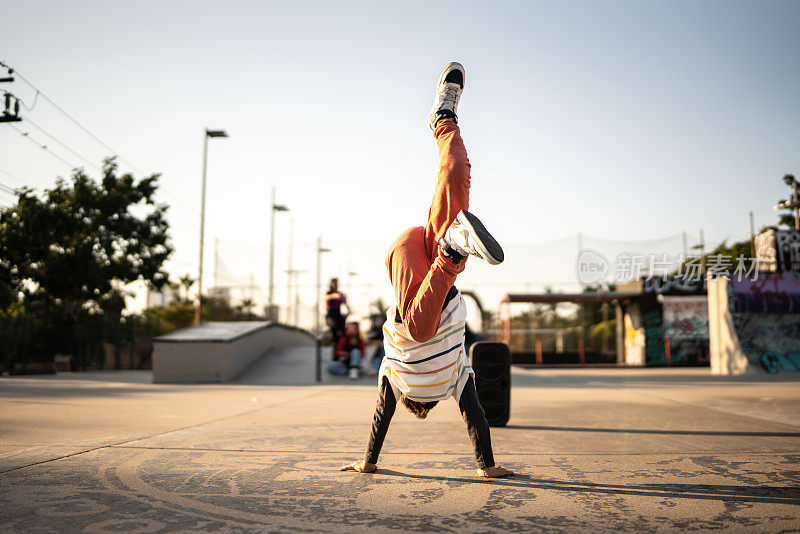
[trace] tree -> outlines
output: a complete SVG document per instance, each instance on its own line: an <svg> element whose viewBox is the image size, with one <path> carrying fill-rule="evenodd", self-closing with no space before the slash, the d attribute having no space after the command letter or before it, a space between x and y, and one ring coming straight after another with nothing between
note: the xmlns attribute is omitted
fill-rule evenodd
<svg viewBox="0 0 800 534"><path fill-rule="evenodd" d="M111 158L104 161L99 183L88 176L83 169L74 169L70 182L59 177L54 188L44 191L40 198L29 188L18 189L16 205L0 212L0 296L17 295L26 286L34 296L49 300L62 307L72 331L80 313L88 307L118 307L120 287L136 280L145 280L158 289L167 283L168 277L162 266L172 251L165 217L167 205L155 203L154 195L157 189L158 173L136 181L131 174L119 174L117 163Z"/></svg>

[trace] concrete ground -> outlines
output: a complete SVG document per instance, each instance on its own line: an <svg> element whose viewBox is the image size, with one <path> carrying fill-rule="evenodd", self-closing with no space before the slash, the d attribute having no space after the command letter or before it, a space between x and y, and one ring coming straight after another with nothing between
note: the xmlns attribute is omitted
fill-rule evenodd
<svg viewBox="0 0 800 534"><path fill-rule="evenodd" d="M114 372L0 379L0 531L150 532L188 530L315 532L431 531L435 532L728 530L754 532L800 531L800 387L796 377L713 378L705 369L581 370L514 370L510 426L492 429L496 459L519 474L511 479L483 480L475 478L471 448L454 401L443 402L424 422L399 409L388 435L377 474L338 473L337 467L362 456L375 401L375 378L328 380L327 385L260 385L257 378L270 370L264 366L235 385L151 385L148 372Z"/></svg>

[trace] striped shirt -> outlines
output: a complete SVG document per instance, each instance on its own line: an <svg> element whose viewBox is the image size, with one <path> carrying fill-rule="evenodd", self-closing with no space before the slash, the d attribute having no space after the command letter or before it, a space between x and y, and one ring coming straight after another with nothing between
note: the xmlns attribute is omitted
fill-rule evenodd
<svg viewBox="0 0 800 534"><path fill-rule="evenodd" d="M378 377L379 388L384 375L388 378L397 398L402 394L415 401L424 402L443 400L453 395L458 402L469 375L473 372L464 349L464 344L466 317L466 308L463 298L459 292L442 311L438 330L434 337L427 341L420 343L413 341L402 323L395 320L397 316L396 306L392 306L387 313L387 320L383 326L385 354Z"/></svg>

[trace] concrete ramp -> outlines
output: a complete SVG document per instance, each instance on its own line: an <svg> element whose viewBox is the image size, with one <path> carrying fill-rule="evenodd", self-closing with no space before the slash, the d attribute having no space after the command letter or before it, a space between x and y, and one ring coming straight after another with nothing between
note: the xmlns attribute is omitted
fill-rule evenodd
<svg viewBox="0 0 800 534"><path fill-rule="evenodd" d="M259 357L236 378L232 383L247 385L310 385L315 383L316 373L316 347L272 347ZM332 358L332 346L321 347L321 380L323 384L348 385L376 385L377 377L368 371L371 366L371 358L374 354L374 348L367 348L368 359L362 366L362 373L356 381L346 376L335 376L328 373L326 369Z"/></svg>
<svg viewBox="0 0 800 534"><path fill-rule="evenodd" d="M238 384L257 385L309 385L315 383L316 347L271 347L262 355L257 358L234 382ZM330 352L330 348L324 348L325 352Z"/></svg>
<svg viewBox="0 0 800 534"><path fill-rule="evenodd" d="M153 339L153 383L193 383L226 382L236 378L255 362L272 351L279 355L284 355L277 349L288 350L296 349L304 358L307 350L314 357L315 340L312 335L302 330L270 322L241 321L237 322L210 322L176 331ZM289 368L290 356L284 356L285 367ZM313 363L309 368L313 375L314 369Z"/></svg>

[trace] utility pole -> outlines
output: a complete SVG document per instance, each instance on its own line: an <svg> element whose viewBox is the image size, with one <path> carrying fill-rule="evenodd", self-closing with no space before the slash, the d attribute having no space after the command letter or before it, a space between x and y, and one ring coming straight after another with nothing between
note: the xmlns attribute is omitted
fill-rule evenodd
<svg viewBox="0 0 800 534"><path fill-rule="evenodd" d="M5 108L2 114L0 114L0 123L13 122L18 122L22 120L19 114L20 107L19 103L19 99L15 97L12 93L6 91L4 100L5 102Z"/></svg>
<svg viewBox="0 0 800 534"><path fill-rule="evenodd" d="M791 182L792 190L792 207L794 216L795 230L800 230L800 199L799 186L798 182L793 175L788 175L788 174L784 176L784 180L787 184Z"/></svg>
<svg viewBox="0 0 800 534"><path fill-rule="evenodd" d="M794 175L787 174L782 178L786 184L792 188L792 193L791 200L779 200L777 204L772 208L777 211L783 209L793 211L794 225L796 231L800 231L800 183L795 179Z"/></svg>
<svg viewBox="0 0 800 534"><path fill-rule="evenodd" d="M4 102L5 106L3 113L0 116L0 123L11 122L18 122L23 119L19 116L20 107L20 103L19 99L9 92L4 90L5 94ZM0 78L0 83L9 83L14 81L13 73L13 69L1 63L7 70L7 76Z"/></svg>
<svg viewBox="0 0 800 534"><path fill-rule="evenodd" d="M699 242L701 253L701 273L705 276L706 271L705 242L704 237L704 233L703 229L700 229L700 244Z"/></svg>
<svg viewBox="0 0 800 534"><path fill-rule="evenodd" d="M294 219L290 217L289 226L288 260L287 279L287 293L286 316L286 324L290 324L290 317L292 317L291 309L292 305L292 279L294 274L293 267L293 239Z"/></svg>
<svg viewBox="0 0 800 534"><path fill-rule="evenodd" d="M791 182L792 190L792 207L794 216L795 230L800 230L800 198L799 187L800 185L793 175L788 174L784 176L784 180L787 184Z"/></svg>
<svg viewBox="0 0 800 534"><path fill-rule="evenodd" d="M276 321L276 314L273 314L274 287L274 249L275 227L275 213L281 211L289 211L288 207L275 204L275 188L273 185L271 192L271 198L270 211L271 215L270 230L270 245L269 274L268 278L269 282L268 291L268 320Z"/></svg>
<svg viewBox="0 0 800 534"><path fill-rule="evenodd" d="M755 257L756 252L755 247L754 238L755 240L754 225L754 213L751 209L749 213L750 227L750 254L751 258Z"/></svg>
<svg viewBox="0 0 800 534"><path fill-rule="evenodd" d="M214 252L215 256L214 267L214 282L215 292L219 292L218 288L219 288L218 278L219 264L219 250L218 252L219 239L215 237L215 248Z"/></svg>
<svg viewBox="0 0 800 534"><path fill-rule="evenodd" d="M300 304L299 293L295 288L294 301L294 326L298 327L299 323L299 312ZM297 285L295 279L295 287Z"/></svg>
<svg viewBox="0 0 800 534"><path fill-rule="evenodd" d="M353 286L353 277L358 275L358 273L351 270L348 262L347 281L347 291L351 296L351 297L355 295L355 291L352 286ZM352 313L351 303L352 299L348 303L348 313Z"/></svg>
<svg viewBox="0 0 800 534"><path fill-rule="evenodd" d="M701 274L705 279L705 266L706 262L705 255L705 245L704 234L703 229L700 229L700 241L696 244L691 247L692 250L700 250L700 260Z"/></svg>
<svg viewBox="0 0 800 534"><path fill-rule="evenodd" d="M687 234L684 230L682 233L682 246L683 250L684 258L688 258L688 249Z"/></svg>
<svg viewBox="0 0 800 534"><path fill-rule="evenodd" d="M299 320L299 307L298 276L307 270L298 270L293 268L293 255L294 233L294 220L290 218L289 244L288 249L287 289L286 323L294 326L298 326Z"/></svg>

